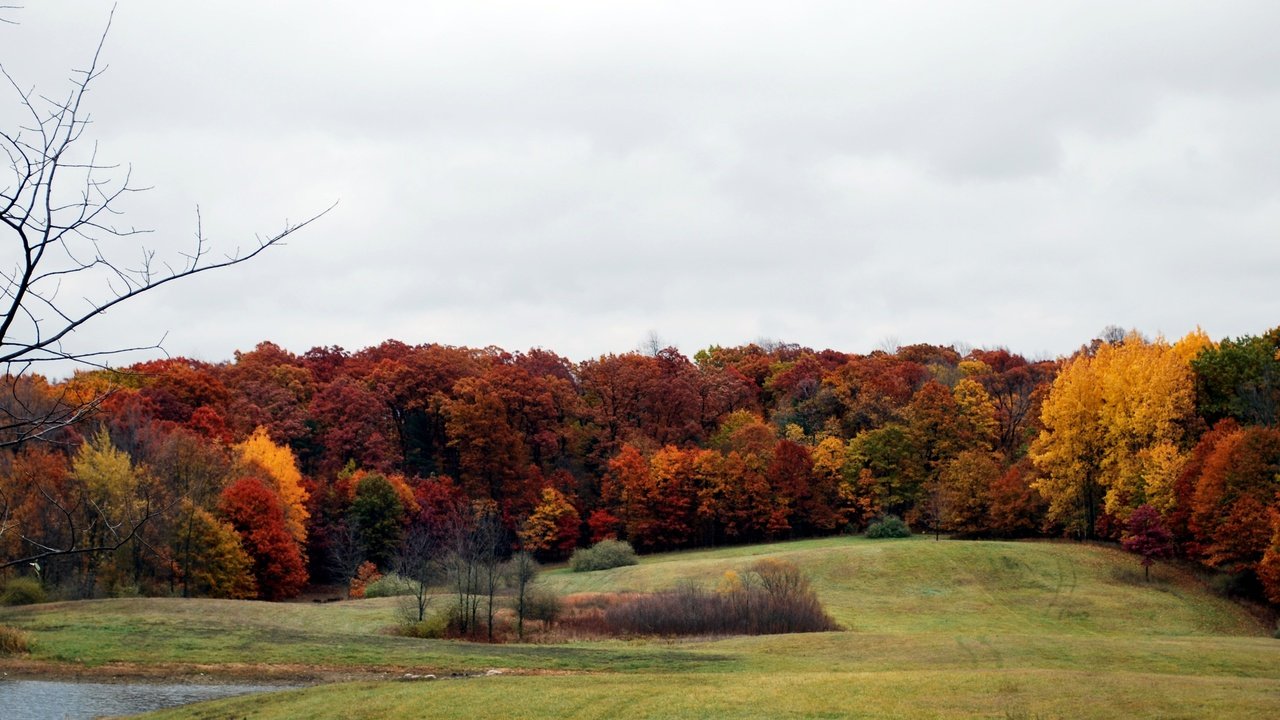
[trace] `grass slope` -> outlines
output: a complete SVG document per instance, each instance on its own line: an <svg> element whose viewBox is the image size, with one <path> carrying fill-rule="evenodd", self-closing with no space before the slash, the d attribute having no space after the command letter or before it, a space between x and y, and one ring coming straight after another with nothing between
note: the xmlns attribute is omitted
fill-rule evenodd
<svg viewBox="0 0 1280 720"><path fill-rule="evenodd" d="M1158 568L1153 584L1144 583L1134 558L1109 548L1068 544L827 539L644 557L641 565L593 573L547 572L543 581L560 592L654 590L689 581L712 582L728 569L743 569L763 555L792 559L808 571L829 611L849 632L698 640L491 646L394 638L377 633L394 618L393 601L375 600L316 606L217 601L118 600L0 609L0 622L33 631L36 659L85 663L257 663L427 670L508 669L505 675L453 681L346 683L205 704L155 715L174 718L413 717L627 718L654 717L1047 717L1280 717L1280 643L1242 609L1205 592L1194 579L1170 568Z"/></svg>

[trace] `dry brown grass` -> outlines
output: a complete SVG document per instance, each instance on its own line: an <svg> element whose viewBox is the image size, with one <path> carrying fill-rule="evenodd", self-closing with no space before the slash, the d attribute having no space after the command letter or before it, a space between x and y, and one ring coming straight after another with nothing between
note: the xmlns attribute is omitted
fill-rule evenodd
<svg viewBox="0 0 1280 720"><path fill-rule="evenodd" d="M8 626L0 625L0 656L9 656L30 653L31 637L25 632Z"/></svg>

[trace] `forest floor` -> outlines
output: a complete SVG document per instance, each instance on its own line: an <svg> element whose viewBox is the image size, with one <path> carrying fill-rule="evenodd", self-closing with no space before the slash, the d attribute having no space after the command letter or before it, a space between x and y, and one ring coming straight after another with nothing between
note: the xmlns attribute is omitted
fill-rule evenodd
<svg viewBox="0 0 1280 720"><path fill-rule="evenodd" d="M650 591L689 581L713 583L727 570L743 571L761 557L789 558L809 573L824 605L845 630L818 634L666 640L591 640L496 644L402 638L387 633L398 617L395 599L280 604L221 600L121 599L0 608L0 623L27 629L35 642L30 656L0 660L0 673L45 677L207 679L324 683L309 687L200 704L156 714L156 718L346 718L350 717L683 718L867 717L872 718L1245 718L1280 717L1280 644L1267 624L1240 606L1211 594L1194 575L1178 568L1157 565L1148 584L1135 557L1112 548L1065 543L880 540L843 537L648 556L638 566L588 573L550 570L539 581L559 593ZM429 675L460 682L407 681Z"/></svg>

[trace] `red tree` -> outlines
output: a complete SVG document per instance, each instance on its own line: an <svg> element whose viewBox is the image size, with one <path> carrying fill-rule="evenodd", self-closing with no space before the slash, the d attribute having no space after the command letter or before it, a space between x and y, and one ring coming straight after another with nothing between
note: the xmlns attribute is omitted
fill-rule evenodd
<svg viewBox="0 0 1280 720"><path fill-rule="evenodd" d="M1209 564L1236 572L1253 571L1271 542L1269 509L1276 497L1280 467L1280 430L1261 427L1248 427L1221 438L1205 461L1195 492L1191 524L1198 537L1206 560Z"/></svg>
<svg viewBox="0 0 1280 720"><path fill-rule="evenodd" d="M1151 506L1143 504L1131 513L1122 536L1122 546L1127 550L1141 556L1141 563L1144 568L1145 579L1149 581L1150 566L1158 559L1170 556L1173 551L1173 535L1164 524L1159 512Z"/></svg>
<svg viewBox="0 0 1280 720"><path fill-rule="evenodd" d="M305 563L300 549L286 527L283 508L278 497L263 481L255 477L244 477L229 486L223 492L219 509L239 534L244 548L253 560L253 570L261 597L268 600L279 600L297 596L307 581Z"/></svg>

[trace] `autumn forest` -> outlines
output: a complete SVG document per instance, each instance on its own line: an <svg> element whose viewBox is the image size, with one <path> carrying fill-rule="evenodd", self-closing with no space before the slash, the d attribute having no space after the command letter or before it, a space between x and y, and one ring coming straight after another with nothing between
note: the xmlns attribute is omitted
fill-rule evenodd
<svg viewBox="0 0 1280 720"><path fill-rule="evenodd" d="M1065 359L1034 362L1011 352L922 345L858 354L777 344L706 348L690 358L671 347L574 362L545 349L525 352L389 342L354 352L321 347L297 356L267 341L220 364L177 358L86 372L56 383L32 374L13 379L10 414L53 418L71 408L88 411L78 422L50 427L5 453L0 471L0 559L9 575L35 572L69 598L141 594L277 599L295 597L310 585L346 585L363 562L386 568L415 534L438 533L483 509L499 519L509 545L551 562L602 538L619 538L646 552L859 532L875 519L895 515L919 532L970 538L1055 537L1112 541L1168 538L1147 548L1151 557L1174 555L1223 572L1238 594L1280 603L1280 428L1280 330L1215 342L1199 331L1174 342L1110 329Z"/></svg>

